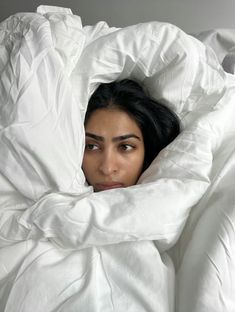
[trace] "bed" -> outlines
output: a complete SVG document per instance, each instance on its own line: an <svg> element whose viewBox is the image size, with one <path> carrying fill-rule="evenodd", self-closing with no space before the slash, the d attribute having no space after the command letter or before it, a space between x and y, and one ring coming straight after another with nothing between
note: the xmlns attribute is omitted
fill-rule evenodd
<svg viewBox="0 0 235 312"><path fill-rule="evenodd" d="M83 26L81 18L66 8L39 6L36 13L17 13L0 24L0 196L0 311L45 312L63 311L108 312L113 311L144 312L172 312L235 311L235 204L234 180L235 172L235 86L233 54L235 38L233 30L213 30L199 34L187 34L175 26L167 23L151 22L120 28L109 27L105 22ZM174 141L162 151L140 178L136 186L96 193L86 183L81 167L84 144L84 133L83 122L89 97L99 84L123 78L132 78L142 83L156 99L171 107L181 119L182 131Z"/></svg>

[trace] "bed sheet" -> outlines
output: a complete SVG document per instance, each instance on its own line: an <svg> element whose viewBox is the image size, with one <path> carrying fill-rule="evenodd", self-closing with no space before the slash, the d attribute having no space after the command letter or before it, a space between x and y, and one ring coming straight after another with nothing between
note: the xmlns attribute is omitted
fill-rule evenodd
<svg viewBox="0 0 235 312"><path fill-rule="evenodd" d="M88 312L103 311L180 311L235 311L232 296L234 292L234 206L232 185L234 165L234 93L235 79L224 71L214 52L198 40L170 24L155 22L140 24L120 29L109 27L104 21L92 26L83 26L80 17L72 14L71 10L54 7L41 6L36 13L18 13L0 24L1 52L0 151L0 311L84 311ZM84 134L83 121L89 96L101 82L107 82L129 77L142 83L154 97L174 109L181 119L182 131L175 141L162 151L140 178L137 185L129 188L96 193L86 183L81 167L84 144Z"/></svg>

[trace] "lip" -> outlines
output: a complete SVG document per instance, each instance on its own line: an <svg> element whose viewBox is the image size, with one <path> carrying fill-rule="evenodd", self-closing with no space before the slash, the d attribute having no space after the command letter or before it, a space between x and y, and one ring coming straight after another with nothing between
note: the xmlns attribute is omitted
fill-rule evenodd
<svg viewBox="0 0 235 312"><path fill-rule="evenodd" d="M108 183L99 183L95 184L95 186L96 190L101 191L113 189L120 188L124 187L124 184L119 182L110 182Z"/></svg>

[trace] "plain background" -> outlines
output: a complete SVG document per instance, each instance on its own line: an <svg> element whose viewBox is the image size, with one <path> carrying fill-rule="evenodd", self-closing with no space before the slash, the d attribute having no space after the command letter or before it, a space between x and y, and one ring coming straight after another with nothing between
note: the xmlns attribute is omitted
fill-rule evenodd
<svg viewBox="0 0 235 312"><path fill-rule="evenodd" d="M71 8L74 14L81 16L83 25L92 25L101 20L106 21L110 26L123 27L129 25L136 24L140 22L154 21L159 21L168 22L176 25L185 31L194 33L215 28L235 28L235 0L144 0L50 0L46 1L24 0L0 0L0 22L16 12L34 12L39 5L51 5Z"/></svg>

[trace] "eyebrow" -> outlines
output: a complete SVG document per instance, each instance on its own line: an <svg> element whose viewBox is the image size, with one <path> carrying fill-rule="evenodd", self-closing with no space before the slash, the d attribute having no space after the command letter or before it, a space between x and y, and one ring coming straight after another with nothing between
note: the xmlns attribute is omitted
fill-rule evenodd
<svg viewBox="0 0 235 312"><path fill-rule="evenodd" d="M119 136L112 138L113 143L114 142L121 141L131 138L135 138L141 141L141 138L138 136L132 133L128 134L127 134ZM94 139L98 141L102 141L102 142L104 141L104 137L102 136L97 135L89 132L86 132L86 136Z"/></svg>

